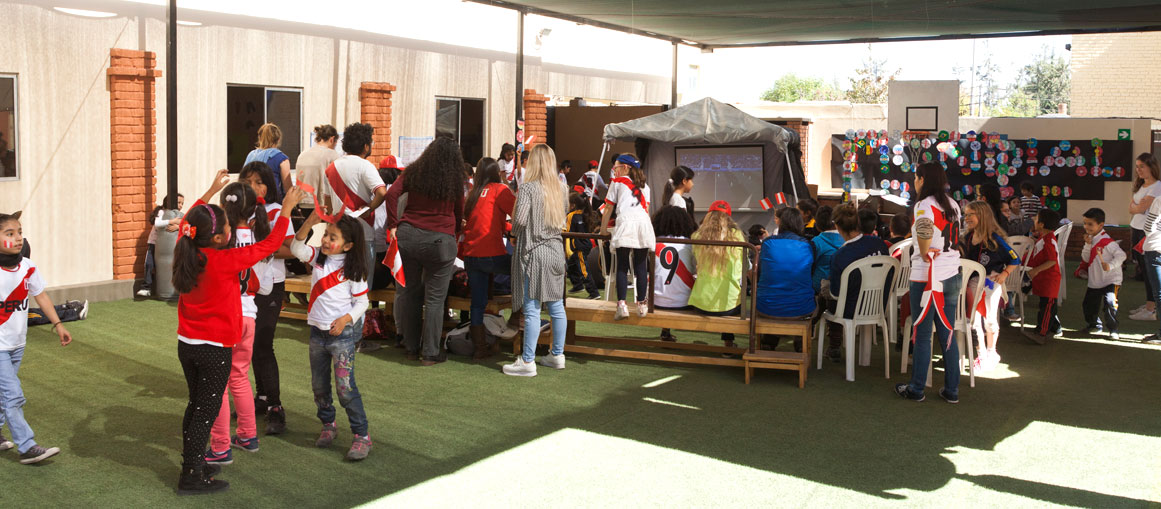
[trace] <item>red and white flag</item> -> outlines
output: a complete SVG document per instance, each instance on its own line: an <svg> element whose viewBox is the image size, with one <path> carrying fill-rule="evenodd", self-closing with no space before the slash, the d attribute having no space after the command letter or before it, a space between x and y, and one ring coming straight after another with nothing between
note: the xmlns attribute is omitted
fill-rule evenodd
<svg viewBox="0 0 1161 509"><path fill-rule="evenodd" d="M786 198L783 192L780 192L775 195L776 204L781 205L786 205L787 203Z"/></svg>
<svg viewBox="0 0 1161 509"><path fill-rule="evenodd" d="M768 198L763 198L760 202L760 204L763 210L768 210L772 208L773 206L770 199Z"/></svg>
<svg viewBox="0 0 1161 509"><path fill-rule="evenodd" d="M403 268L402 258L399 252L397 239L393 235L389 243L387 253L382 261L383 265L388 267L395 281L402 287L406 286Z"/></svg>

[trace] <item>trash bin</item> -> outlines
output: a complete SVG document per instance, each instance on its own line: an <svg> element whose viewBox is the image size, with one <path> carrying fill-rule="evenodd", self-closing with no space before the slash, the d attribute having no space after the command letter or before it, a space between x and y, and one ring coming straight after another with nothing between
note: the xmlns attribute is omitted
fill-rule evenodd
<svg viewBox="0 0 1161 509"><path fill-rule="evenodd" d="M164 229L158 230L154 251L155 273L153 295L157 298L165 300L176 299L178 295L172 283L174 252L179 232L170 232ZM181 213L177 210L165 210L163 218L167 220L180 217Z"/></svg>

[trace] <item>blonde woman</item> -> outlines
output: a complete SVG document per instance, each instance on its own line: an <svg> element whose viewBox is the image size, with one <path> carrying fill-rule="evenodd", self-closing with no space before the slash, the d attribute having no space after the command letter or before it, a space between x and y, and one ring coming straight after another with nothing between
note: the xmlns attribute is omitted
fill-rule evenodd
<svg viewBox="0 0 1161 509"><path fill-rule="evenodd" d="M551 320L553 340L549 355L540 360L541 365L557 369L565 369L564 347L566 328L566 315L563 301L565 287L566 261L561 233L564 229L568 205L566 185L559 180L554 152L546 145L540 144L533 147L520 186L512 221L512 233L516 238L511 270L513 303L521 303L525 322L522 355L513 363L502 367L506 375L531 377L536 375L535 352L540 331L540 317L542 306L546 306Z"/></svg>
<svg viewBox="0 0 1161 509"><path fill-rule="evenodd" d="M1003 285L1006 280L1020 265L1020 260L1005 240L1006 234L995 219L990 205L983 201L975 201L968 204L964 213L966 232L963 238L962 249L964 258L976 261L983 265L988 279L985 283L982 296L972 295L971 290L977 282L970 280L966 283L967 300L969 304L968 315L982 301L983 307L982 320L976 321L974 327L977 337L984 338L984 348L980 348L976 362L976 369L989 370L997 365L1001 359L995 348L999 332L998 316L999 312L998 304L1003 294Z"/></svg>
<svg viewBox="0 0 1161 509"><path fill-rule="evenodd" d="M741 280L743 269L744 257L742 248L734 247L694 245L693 250L698 272L698 276L690 292L689 304L705 314L713 316L725 316L737 314L740 310L741 298ZM697 231L692 234L691 239L702 240L745 242L745 237L731 216L731 207L727 202L720 200L713 203ZM730 347L734 346L734 335L730 333L722 333L722 339L726 346Z"/></svg>
<svg viewBox="0 0 1161 509"><path fill-rule="evenodd" d="M248 154L243 166L255 161L264 162L274 173L274 179L276 184L278 201L280 203L287 189L292 188L291 169L289 158L280 149L282 134L280 128L271 122L261 126L258 131L258 142L256 148Z"/></svg>

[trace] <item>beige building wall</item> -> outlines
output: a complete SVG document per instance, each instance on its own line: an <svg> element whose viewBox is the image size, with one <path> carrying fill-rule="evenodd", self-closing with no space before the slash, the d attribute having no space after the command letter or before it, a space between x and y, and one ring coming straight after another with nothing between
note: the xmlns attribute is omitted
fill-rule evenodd
<svg viewBox="0 0 1161 509"><path fill-rule="evenodd" d="M190 203L202 194L214 172L226 166L226 85L237 84L302 88L303 148L309 146L310 127L327 122L340 128L359 119L358 91L361 81L388 82L398 87L393 96L392 143L400 136L433 136L436 95L486 99L485 154L492 154L513 138L515 123L515 54L338 29L323 30L311 25L223 15L202 26L178 26L179 189ZM129 4L113 18L79 17L54 11L50 6L0 2L7 50L0 52L0 73L18 74L18 92L20 180L0 182L0 210L25 209L24 229L50 287L112 280L110 141L110 100L106 75L110 48L156 51L159 70L166 71L165 28L158 8ZM547 95L664 104L670 100L669 76L654 76L544 64L537 57L525 57L524 87ZM157 80L157 150L158 198L166 194L166 85L169 74ZM123 3L103 2L101 8L112 9Z"/></svg>
<svg viewBox="0 0 1161 509"><path fill-rule="evenodd" d="M1071 115L1079 117L1142 117L1161 118L1161 32L1078 35L1072 36L1071 64Z"/></svg>

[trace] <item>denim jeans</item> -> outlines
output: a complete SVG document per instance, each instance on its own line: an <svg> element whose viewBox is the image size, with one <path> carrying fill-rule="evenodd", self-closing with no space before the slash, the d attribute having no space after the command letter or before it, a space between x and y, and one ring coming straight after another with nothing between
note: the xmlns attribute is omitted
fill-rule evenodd
<svg viewBox="0 0 1161 509"><path fill-rule="evenodd" d="M1150 284L1149 288L1153 292L1154 302L1161 302L1161 272L1161 253L1152 251L1146 251L1144 256L1145 258L1145 269L1146 277Z"/></svg>
<svg viewBox="0 0 1161 509"><path fill-rule="evenodd" d="M332 403L331 368L333 363L335 386L340 405L346 410L352 433L359 435L367 435L368 424L361 397L356 384L354 360L357 342L361 339L363 327L362 318L347 325L339 336L332 336L328 330L311 327L309 350L312 388L316 405L318 407L317 416L323 424L335 422L336 410Z"/></svg>
<svg viewBox="0 0 1161 509"><path fill-rule="evenodd" d="M153 285L155 266L155 244L148 244L146 254L144 265L144 283L141 289L151 289Z"/></svg>
<svg viewBox="0 0 1161 509"><path fill-rule="evenodd" d="M464 257L464 265L467 272L471 295L470 314L470 322L472 326L483 326L483 319L488 300L489 274L509 274L511 270L511 255L505 254L500 256L488 257Z"/></svg>
<svg viewBox="0 0 1161 509"><path fill-rule="evenodd" d="M960 371L957 344L953 333L936 316L935 310L931 310L922 321L914 323L914 361L909 390L915 394L923 394L926 385L928 370L932 356L933 329L943 352L943 361L945 373L944 387L950 395L957 396ZM962 275L957 274L943 281L944 299L943 313L954 326L958 297L961 287ZM918 317L922 310L921 301L926 283L912 281L910 285L911 307L913 319Z"/></svg>
<svg viewBox="0 0 1161 509"><path fill-rule="evenodd" d="M22 408L26 401L23 394L20 381L17 376L24 352L24 346L10 351L0 351L0 409L0 429L6 422L19 452L23 453L35 446L34 435L33 431L25 420Z"/></svg>
<svg viewBox="0 0 1161 509"><path fill-rule="evenodd" d="M541 326L540 319L542 302L529 297L528 282L530 278L524 278L524 300L522 308L524 315L525 324L523 346L521 354L524 361L531 364L534 360L536 348ZM565 342L567 329L567 319L563 300L556 300L542 303L547 307L551 322L552 334L552 345L550 351L551 355L562 355Z"/></svg>

